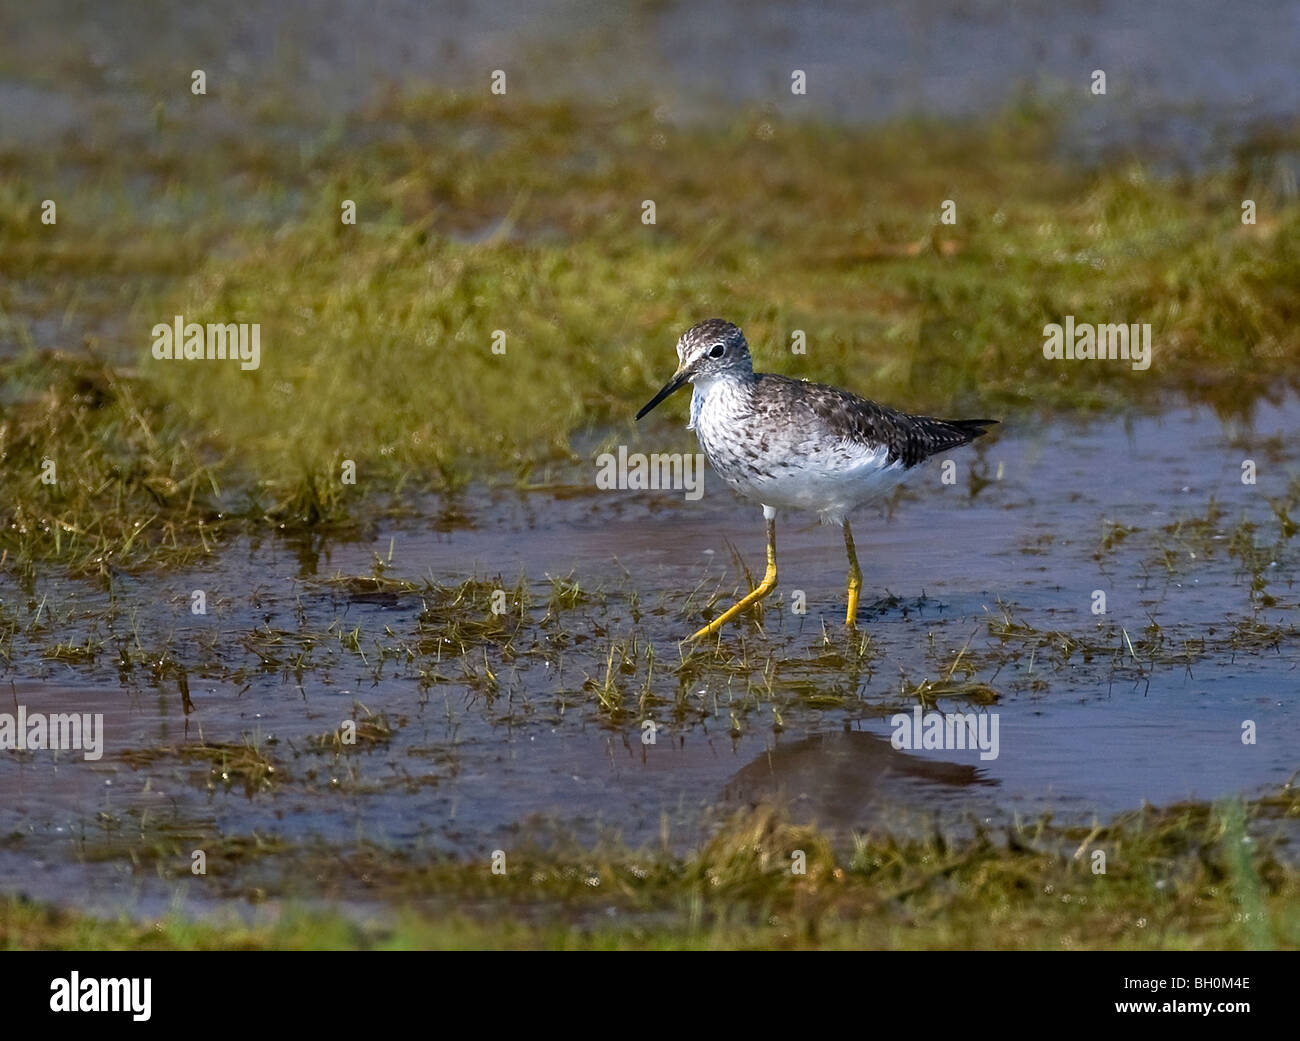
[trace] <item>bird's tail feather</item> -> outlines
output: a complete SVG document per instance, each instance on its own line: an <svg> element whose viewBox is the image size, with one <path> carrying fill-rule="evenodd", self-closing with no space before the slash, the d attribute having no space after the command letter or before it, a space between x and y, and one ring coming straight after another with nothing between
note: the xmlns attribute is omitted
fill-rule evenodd
<svg viewBox="0 0 1300 1041"><path fill-rule="evenodd" d="M912 466L935 454L968 444L987 432L986 428L999 422L991 419L941 420L926 417L916 421L909 431L909 444L904 454L906 465Z"/></svg>

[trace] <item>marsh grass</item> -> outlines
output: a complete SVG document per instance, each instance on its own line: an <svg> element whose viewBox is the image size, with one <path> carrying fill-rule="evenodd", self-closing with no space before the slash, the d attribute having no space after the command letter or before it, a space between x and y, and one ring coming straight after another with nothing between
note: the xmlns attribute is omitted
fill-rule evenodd
<svg viewBox="0 0 1300 1041"><path fill-rule="evenodd" d="M155 923L105 922L11 897L0 903L0 947L229 947L418 947L422 946L553 947L853 947L1083 949L1295 947L1300 944L1300 886L1294 868L1277 859L1271 828L1300 814L1294 789L1286 788L1259 800L1224 805L1184 804L1125 813L1104 824L1057 826L1049 816L1017 823L1001 832L978 828L965 836L894 828L857 835L845 846L764 806L736 814L697 849L681 855L606 841L583 850L560 838L541 844L524 836L504 876L491 874L488 861L407 854L364 843L342 851L249 836L208 836L202 827L169 831L117 829L86 845L84 856L99 860L130 856L137 869L185 878L191 847L209 850L210 885L245 899L289 898L291 909L260 925L169 917ZM384 922L293 909L293 900L343 895L358 887L393 909ZM523 902L533 909L525 918L501 912Z"/></svg>
<svg viewBox="0 0 1300 1041"><path fill-rule="evenodd" d="M331 732L315 736L307 741L307 748L317 751L331 751L337 754L350 751L363 751L387 745L404 720L398 720L396 725L390 722L386 713L375 713L358 702L354 707L351 733L346 735L342 726Z"/></svg>
<svg viewBox="0 0 1300 1041"><path fill-rule="evenodd" d="M194 779L210 789L220 787L228 789L237 784L242 786L248 795L267 790L287 776L271 757L266 741L246 735L240 742L228 743L202 741L175 746L123 750L119 755L122 761L136 770L163 761L177 761L184 764L197 764L204 768Z"/></svg>

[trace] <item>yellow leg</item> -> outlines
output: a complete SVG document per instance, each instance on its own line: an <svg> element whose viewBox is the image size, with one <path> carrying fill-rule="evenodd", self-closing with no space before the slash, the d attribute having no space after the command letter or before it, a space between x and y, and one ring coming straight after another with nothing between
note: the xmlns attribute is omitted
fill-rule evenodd
<svg viewBox="0 0 1300 1041"><path fill-rule="evenodd" d="M862 579L849 523L845 519L843 526L847 554L850 566L847 587L847 602L846 627L855 628L856 616Z"/></svg>
<svg viewBox="0 0 1300 1041"><path fill-rule="evenodd" d="M753 590L734 605L691 636L688 640L693 641L715 634L725 625L738 615L768 595L777 585L777 573L774 517L768 517L767 522L767 560L766 571L762 580Z"/></svg>

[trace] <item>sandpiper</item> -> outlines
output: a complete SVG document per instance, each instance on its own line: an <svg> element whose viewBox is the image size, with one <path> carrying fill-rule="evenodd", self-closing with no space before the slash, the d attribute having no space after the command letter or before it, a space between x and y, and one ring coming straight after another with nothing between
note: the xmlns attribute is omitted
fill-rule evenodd
<svg viewBox="0 0 1300 1041"><path fill-rule="evenodd" d="M742 599L691 636L691 641L714 634L731 620L770 593L777 583L775 520L778 509L811 509L819 512L822 522L842 525L849 564L846 625L854 627L862 579L847 513L894 487L930 456L971 442L997 420L945 420L903 413L833 387L755 371L743 332L731 322L712 318L691 327L675 345L680 364L671 379L635 416L639 420L687 382L693 384L689 424L714 469L737 493L762 505L767 531L767 569L761 583Z"/></svg>

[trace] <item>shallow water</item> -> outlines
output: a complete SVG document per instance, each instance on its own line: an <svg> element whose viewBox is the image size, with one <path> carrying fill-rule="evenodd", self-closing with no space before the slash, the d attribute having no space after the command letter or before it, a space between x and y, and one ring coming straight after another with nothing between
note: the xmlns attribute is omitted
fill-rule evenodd
<svg viewBox="0 0 1300 1041"><path fill-rule="evenodd" d="M93 635L104 644L94 662L44 662L18 645L0 711L104 713L105 752L96 763L69 752L28 751L0 754L0 871L38 897L147 906L170 899L173 885L105 849L139 835L271 835L344 849L361 841L420 855L438 850L478 856L551 826L589 842L613 832L632 844L694 845L734 807L776 797L838 834L918 814L954 824L1045 812L1084 820L1151 803L1248 795L1284 783L1300 767L1294 538L1284 536L1273 508L1300 469L1295 402L1259 408L1250 425L1189 408L1125 420L1023 422L953 457L959 480L945 487L938 464L925 469L891 510L862 511L855 527L865 580L862 626L875 642L861 662L843 654L843 556L839 533L797 515L778 522L782 604L724 636L723 659L677 674L677 641L701 621L695 587L735 589L728 539L752 565L762 559L762 520L709 475L703 499L688 503L681 492L476 493L365 541L315 546L243 539L192 573L120 577L111 595L67 580L43 582L39 597L6 588L2 602L33 630L31 647ZM452 586L474 575L510 590L522 572L534 599L516 636L441 651L429 622L447 611L424 594L358 593L328 581L332 575L366 575L391 553L389 576ZM984 760L976 749L904 751L890 746L890 716L917 703L914 687L952 672L997 692L993 704L974 704L962 691L938 697L939 711L997 713L999 755ZM252 790L180 755L180 747L248 740L269 753L284 779ZM657 653L653 676L633 665L626 714L612 715L597 706L610 648L635 637ZM307 746L351 716L357 701L393 725L390 741L341 755ZM114 649L122 641L160 648L187 669L188 713L175 671L118 670ZM546 619L549 576L572 576L592 598ZM648 711L662 728L644 744L636 701L643 685L662 700ZM647 451L676 432L672 412L630 447ZM191 590L207 591L209 614L189 613ZM1242 484L1242 459L1256 461L1258 484ZM1055 631L1086 647L1064 657ZM807 595L806 615L791 611L793 590ZM1245 624L1270 628L1267 637L1247 641ZM1094 590L1106 592L1106 614L1093 614ZM358 654L338 639L359 626ZM988 479L972 496L972 466ZM383 649L408 648L377 668ZM1258 739L1242 744L1248 719Z"/></svg>
<svg viewBox="0 0 1300 1041"><path fill-rule="evenodd" d="M927 0L871 6L835 0L610 5L581 0L494 4L389 0L377 9L340 0L300 7L259 0L239 7L206 2L143 8L50 4L13 18L12 30L0 44L0 139L32 145L75 136L148 135L158 85L175 83L174 53L208 72L217 98L230 91L288 102L304 117L306 144L340 115L361 111L393 84L422 81L465 92L485 89L492 69L507 70L509 89L533 98L562 96L616 100L663 109L672 120L765 105L784 115L866 123L914 114L961 117L986 113L1020 96L1064 99L1073 124L1067 137L1076 156L1090 162L1106 149L1138 145L1188 163L1204 162L1259 127L1290 123L1300 101L1293 56L1300 51L1300 6L1292 2L1237 4L1228 12L1214 0L1135 5L1116 0L1070 5L1023 0ZM208 133L228 132L236 119L224 106L210 106ZM1105 98L1088 93L1094 68L1108 73ZM807 72L807 94L791 93L791 72Z"/></svg>

